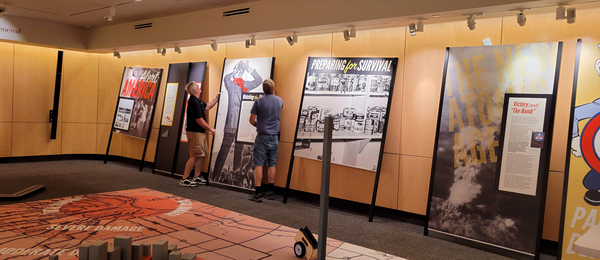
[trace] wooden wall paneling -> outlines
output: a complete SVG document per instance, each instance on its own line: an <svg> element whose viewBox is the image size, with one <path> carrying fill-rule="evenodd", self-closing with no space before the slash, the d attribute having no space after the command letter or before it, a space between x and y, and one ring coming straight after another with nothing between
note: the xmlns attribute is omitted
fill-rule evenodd
<svg viewBox="0 0 600 260"><path fill-rule="evenodd" d="M278 156L276 164L276 176L275 180L274 185L278 187L285 187L289 168L290 156L292 148L292 142L287 142L279 141L279 147Z"/></svg>
<svg viewBox="0 0 600 260"><path fill-rule="evenodd" d="M156 53L156 50L145 50L143 51L125 52L121 54L124 61L124 66L129 67L152 67L153 65L153 54Z"/></svg>
<svg viewBox="0 0 600 260"><path fill-rule="evenodd" d="M0 42L0 93L2 93L0 96L0 122L12 122L13 118L13 94L14 52L14 44Z"/></svg>
<svg viewBox="0 0 600 260"><path fill-rule="evenodd" d="M176 63L172 61L175 55L179 55L181 57L179 54L172 52L172 49L168 49L165 56L156 52L153 52L153 63L151 67L156 68L162 68L163 72L159 86L159 91L157 97L156 105L154 111L154 116L152 127L158 129L160 126L165 92L168 73L169 63Z"/></svg>
<svg viewBox="0 0 600 260"><path fill-rule="evenodd" d="M14 85L13 122L31 122L44 123L49 121L49 112L53 107L57 57L58 50L49 48L15 44L14 69ZM59 111L59 123L62 119L62 111Z"/></svg>
<svg viewBox="0 0 600 260"><path fill-rule="evenodd" d="M390 28L364 31L358 30L357 37L345 42L343 37L343 33L333 33L333 39L332 52L333 57L398 57L399 61L397 68L396 79L394 85L394 90L392 103L390 109L388 128L386 138L385 152L399 154L400 152L400 136L402 108L401 104L402 99L403 79L404 66L405 36L406 27Z"/></svg>
<svg viewBox="0 0 600 260"><path fill-rule="evenodd" d="M50 155L61 154L62 132L62 123L58 123L57 132L57 136L55 140L51 140L50 137L51 123L13 123L12 138L12 157L25 156Z"/></svg>
<svg viewBox="0 0 600 260"><path fill-rule="evenodd" d="M451 22L439 24L426 24L425 32L419 33L415 36L406 36L405 66L402 103L401 145L400 150L401 155L412 155L428 157L432 157L436 129L440 95L446 47L475 46L481 46L483 39L490 38L493 44L499 44L502 24L502 18L491 18L487 19L477 19L477 29L472 31L468 29L464 21Z"/></svg>
<svg viewBox="0 0 600 260"><path fill-rule="evenodd" d="M400 158L400 170L398 196L398 210L409 212L422 215L426 214L431 168L432 158L401 155Z"/></svg>
<svg viewBox="0 0 600 260"><path fill-rule="evenodd" d="M97 145L97 123L68 123L64 122L62 125L62 154L92 154L96 153Z"/></svg>
<svg viewBox="0 0 600 260"><path fill-rule="evenodd" d="M269 39L265 40L256 40L256 46L250 46L250 48L245 48L245 42L227 43L227 52L226 54L228 59L254 58L267 57L273 57L274 41L273 39Z"/></svg>
<svg viewBox="0 0 600 260"><path fill-rule="evenodd" d="M97 143L96 141L97 146L96 153L99 154L106 154L107 144L108 146L108 141L111 130L111 123L107 124L97 124ZM111 145L109 153L110 155L121 156L121 151L123 135L119 134L113 134Z"/></svg>
<svg viewBox="0 0 600 260"><path fill-rule="evenodd" d="M0 157L11 157L12 153L11 149L12 147L12 123L0 123L0 143L3 145L0 145Z"/></svg>
<svg viewBox="0 0 600 260"><path fill-rule="evenodd" d="M300 105L308 58L309 56L318 57L331 57L331 34L322 34L324 35L304 36L299 36L299 42L290 47L286 39L275 39L274 44L275 66L274 70L275 94L281 97L284 105L280 119L281 141L289 142L293 142ZM290 157L290 153L286 154L279 154L282 156Z"/></svg>
<svg viewBox="0 0 600 260"><path fill-rule="evenodd" d="M98 124L112 124L119 94L120 86L125 65L124 64L124 59L119 59L110 54L99 54L98 81Z"/></svg>
<svg viewBox="0 0 600 260"><path fill-rule="evenodd" d="M126 135L122 135L122 139L121 156L134 159L141 160L141 158L143 153L143 149L145 144L145 140L131 137ZM113 137L114 139L114 134Z"/></svg>
<svg viewBox="0 0 600 260"><path fill-rule="evenodd" d="M98 80L99 76L98 67L98 54L72 51L64 51L63 62L63 81L61 91L62 100L60 109L63 115L63 122L80 123L96 123L98 115ZM95 151L95 143L94 146L90 147L91 151Z"/></svg>
<svg viewBox="0 0 600 260"><path fill-rule="evenodd" d="M378 190L376 204L378 206L394 209L398 209L398 201L399 179L400 155L396 154L390 154L384 153L383 158L380 177ZM368 197L371 198L372 194L372 185L371 187L371 195ZM365 183L366 187L369 185ZM369 203L371 203L369 199Z"/></svg>
<svg viewBox="0 0 600 260"><path fill-rule="evenodd" d="M292 176L290 185L290 189L302 191L315 194L320 194L321 168L321 162L316 160L308 159L301 157L295 157ZM331 173L338 169L332 164ZM329 180L333 183L333 178Z"/></svg>
<svg viewBox="0 0 600 260"><path fill-rule="evenodd" d="M155 128L154 130L153 128L149 138L148 145L146 152L146 155L144 160L148 162L154 162L157 145L159 129Z"/></svg>
<svg viewBox="0 0 600 260"><path fill-rule="evenodd" d="M560 230L561 213L562 201L563 187L564 173L560 172L550 171L548 179L548 187L546 195L546 199L543 228L543 233L542 238L553 241L558 241L558 238Z"/></svg>

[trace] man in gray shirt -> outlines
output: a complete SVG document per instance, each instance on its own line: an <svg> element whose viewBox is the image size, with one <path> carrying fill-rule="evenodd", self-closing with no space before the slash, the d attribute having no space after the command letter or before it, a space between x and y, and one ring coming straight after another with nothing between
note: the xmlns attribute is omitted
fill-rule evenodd
<svg viewBox="0 0 600 260"><path fill-rule="evenodd" d="M257 127L257 135L253 146L252 163L255 168L254 174L255 182L255 193L248 199L257 202L262 202L261 193L261 185L263 173L263 166L266 160L268 168L268 186L265 195L266 199L273 200L275 195L273 191L276 172L276 163L278 151L278 137L280 125L280 117L283 104L281 98L273 94L275 83L270 79L266 79L262 84L265 95L257 99L254 103L251 109L251 115L249 121L253 126Z"/></svg>

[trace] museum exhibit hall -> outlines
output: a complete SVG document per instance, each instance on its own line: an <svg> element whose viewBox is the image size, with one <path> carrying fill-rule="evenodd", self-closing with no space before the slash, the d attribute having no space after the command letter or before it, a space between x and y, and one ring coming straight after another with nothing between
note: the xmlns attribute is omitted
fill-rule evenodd
<svg viewBox="0 0 600 260"><path fill-rule="evenodd" d="M424 1L295 0L0 0L0 259L100 260L367 259L554 259L575 260L600 258L600 139L596 139L600 121L600 0L553 1L496 0Z"/></svg>

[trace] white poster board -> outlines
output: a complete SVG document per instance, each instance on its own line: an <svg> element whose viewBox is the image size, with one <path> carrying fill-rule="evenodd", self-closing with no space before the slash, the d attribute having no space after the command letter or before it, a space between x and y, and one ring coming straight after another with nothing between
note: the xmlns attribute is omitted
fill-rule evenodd
<svg viewBox="0 0 600 260"><path fill-rule="evenodd" d="M167 83L166 87L164 104L161 123L161 125L168 126L172 126L173 122L175 108L178 88L178 83Z"/></svg>

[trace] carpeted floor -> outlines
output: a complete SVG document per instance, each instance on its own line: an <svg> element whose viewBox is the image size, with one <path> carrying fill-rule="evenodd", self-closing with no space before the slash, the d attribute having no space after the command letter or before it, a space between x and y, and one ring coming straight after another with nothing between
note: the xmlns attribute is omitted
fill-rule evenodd
<svg viewBox="0 0 600 260"><path fill-rule="evenodd" d="M0 164L0 193L12 193L32 185L39 184L46 185L46 190L19 201L0 201L0 205L45 199L146 187L152 189L191 199L279 224L297 228L308 226L316 233L318 229L319 207L317 205L294 199L289 199L287 204L281 203L281 196L276 196L276 200L259 203L248 201L248 194L212 186L201 186L194 188L179 187L177 179L151 173L151 169L146 169L141 173L136 166L113 162L104 165L101 161L68 160L60 161ZM330 208L329 217L328 236L332 238L406 258L412 260L429 259L511 259L505 257L431 237L423 236L423 226L376 217L372 223L367 222L367 216ZM542 255L541 259L547 260L557 258L554 256Z"/></svg>

